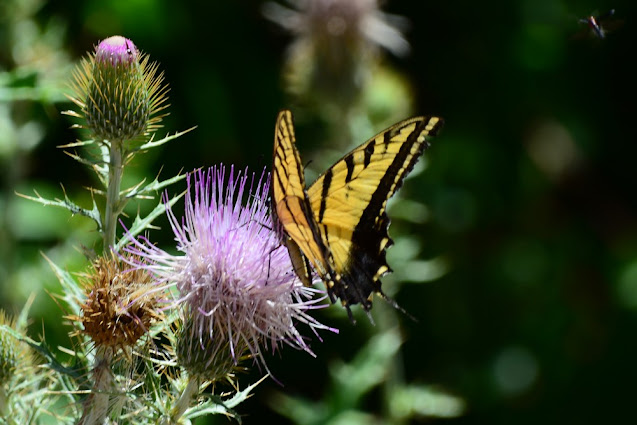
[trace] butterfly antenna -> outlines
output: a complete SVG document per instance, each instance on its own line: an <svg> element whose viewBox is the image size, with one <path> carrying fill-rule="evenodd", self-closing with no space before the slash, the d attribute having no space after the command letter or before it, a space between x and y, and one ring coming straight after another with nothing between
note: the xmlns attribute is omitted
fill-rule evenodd
<svg viewBox="0 0 637 425"><path fill-rule="evenodd" d="M372 326L375 326L375 321L373 319L373 315L372 317L371 311L370 309L366 309L365 311L368 318Z"/></svg>
<svg viewBox="0 0 637 425"><path fill-rule="evenodd" d="M272 253L280 248L282 245L280 242L279 244L269 250L268 255L268 268L266 280L266 286L270 279L271 261Z"/></svg>
<svg viewBox="0 0 637 425"><path fill-rule="evenodd" d="M378 295L382 298L394 308L402 313L410 319L415 323L418 323L418 320L412 315L403 308L393 299L387 296L384 292L378 290L377 295Z"/></svg>

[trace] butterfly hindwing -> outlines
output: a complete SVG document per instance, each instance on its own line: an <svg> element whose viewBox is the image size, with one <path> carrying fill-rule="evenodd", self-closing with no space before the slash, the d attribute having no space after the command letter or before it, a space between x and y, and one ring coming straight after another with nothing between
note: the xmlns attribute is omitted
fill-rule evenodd
<svg viewBox="0 0 637 425"><path fill-rule="evenodd" d="M371 296L375 292L383 295L380 277L391 270L386 262L385 251L393 243L388 234L389 219L386 213L387 200L398 190L428 144L427 138L436 134L444 122L439 117L418 117L403 121L387 129L348 153L325 172L306 190L302 163L296 147L291 112L282 110L277 119L275 139L272 190L273 214L277 217L283 241L287 245L295 272L305 284L311 283L311 272L308 267L308 261L326 284L331 299L340 298L350 314L349 305L360 303L366 311L372 307Z"/></svg>

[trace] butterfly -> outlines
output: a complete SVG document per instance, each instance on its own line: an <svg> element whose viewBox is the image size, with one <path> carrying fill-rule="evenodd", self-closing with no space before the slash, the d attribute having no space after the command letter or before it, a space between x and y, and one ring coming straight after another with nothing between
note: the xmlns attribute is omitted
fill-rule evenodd
<svg viewBox="0 0 637 425"><path fill-rule="evenodd" d="M412 169L425 149L429 146L428 139L438 133L443 124L443 119L433 116L411 118L391 126L345 155L321 175L309 188L305 186L304 170L296 144L292 115L289 110L282 110L276 121L271 189L272 210L280 237L288 249L294 271L305 285L312 284L312 268L325 283L332 303L339 298L352 320L351 305L359 303L368 314L372 306L372 294L377 294L399 307L383 293L380 278L391 270L385 258L386 249L394 243L388 235L389 218L386 212L387 202L401 186L405 177Z"/></svg>

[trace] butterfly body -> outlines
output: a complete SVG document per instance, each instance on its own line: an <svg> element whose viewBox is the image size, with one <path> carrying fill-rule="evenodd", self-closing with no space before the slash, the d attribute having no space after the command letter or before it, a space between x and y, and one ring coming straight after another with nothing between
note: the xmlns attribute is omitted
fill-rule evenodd
<svg viewBox="0 0 637 425"><path fill-rule="evenodd" d="M383 295L380 278L391 270L385 259L385 251L393 243L388 234L389 218L386 213L386 204L428 146L427 137L435 135L444 122L439 117L419 117L403 121L382 132L345 155L319 177L310 187L306 189L302 164L296 147L291 113L283 110L278 116L275 137L272 192L273 211L280 225L282 239L288 248L295 271L304 283L311 282L311 266L326 284L332 302L339 298L350 314L349 305L360 303L367 312L372 306L372 293Z"/></svg>

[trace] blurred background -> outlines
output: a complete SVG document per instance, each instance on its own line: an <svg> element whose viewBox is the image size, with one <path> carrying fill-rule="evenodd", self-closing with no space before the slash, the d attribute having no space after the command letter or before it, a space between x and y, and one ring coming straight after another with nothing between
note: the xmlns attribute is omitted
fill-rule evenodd
<svg viewBox="0 0 637 425"><path fill-rule="evenodd" d="M344 153L394 122L415 115L439 115L447 124L391 206L393 247L388 260L396 272L384 279L386 290L416 321L375 300L375 327L361 314L353 326L338 305L320 312L322 322L340 328L340 335L325 334L311 343L317 358L287 347L267 360L275 379L262 382L252 399L238 407L244 423L366 424L443 422L463 424L610 423L634 419L637 343L637 206L635 164L637 145L632 123L635 118L635 3L627 0L597 1L522 0L485 2L392 0L377 7L371 0L315 0L311 2L120 0L1 0L0 15L0 308L16 314L32 292L38 294L32 310L32 336L45 335L50 346L69 346L68 327L61 326L63 313L52 296L60 287L43 254L74 272L86 266L83 251L98 239L91 221L18 198L15 192L63 197L64 192L90 208L92 175L56 147L81 138L61 112L72 107L64 96L73 66L102 39L115 34L127 37L159 64L171 89L169 113L160 134L198 127L195 131L135 161L127 170L129 183L224 162L259 172L270 167L275 117L279 109L292 108L296 118L298 143L310 181ZM577 19L615 9L615 29L600 40ZM164 217L150 239L171 247L172 237ZM238 378L242 388L258 379L264 371L254 370ZM215 416L195 423L230 423Z"/></svg>

